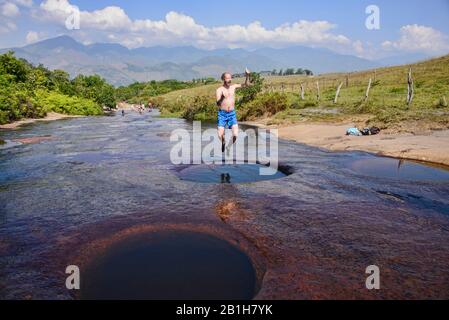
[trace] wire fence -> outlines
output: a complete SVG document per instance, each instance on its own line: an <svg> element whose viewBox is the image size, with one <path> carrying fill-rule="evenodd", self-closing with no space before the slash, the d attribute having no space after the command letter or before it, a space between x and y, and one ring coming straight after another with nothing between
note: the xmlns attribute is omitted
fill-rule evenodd
<svg viewBox="0 0 449 320"><path fill-rule="evenodd" d="M374 103L386 106L410 106L414 101L418 105L440 105L446 107L449 94L449 82L442 88L427 88L425 91L416 85L415 76L412 69L408 68L406 72L396 70L393 72L389 70L371 71L363 73L353 74L349 73L332 76L297 77L286 77L285 81L278 77L265 84L263 88L263 92L278 92L296 94L299 100L313 101L325 104L347 104ZM436 68L420 68L418 75L418 81L420 75L425 75L427 80L431 73L441 71Z"/></svg>

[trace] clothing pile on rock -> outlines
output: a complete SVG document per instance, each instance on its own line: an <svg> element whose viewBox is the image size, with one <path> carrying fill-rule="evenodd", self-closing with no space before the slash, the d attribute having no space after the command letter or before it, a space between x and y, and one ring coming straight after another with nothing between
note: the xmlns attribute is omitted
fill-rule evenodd
<svg viewBox="0 0 449 320"><path fill-rule="evenodd" d="M361 130L360 130L357 128L349 128L346 133L346 135L355 136L359 136L378 135L376 134L380 133L380 129L376 127L372 127L370 128L365 128Z"/></svg>

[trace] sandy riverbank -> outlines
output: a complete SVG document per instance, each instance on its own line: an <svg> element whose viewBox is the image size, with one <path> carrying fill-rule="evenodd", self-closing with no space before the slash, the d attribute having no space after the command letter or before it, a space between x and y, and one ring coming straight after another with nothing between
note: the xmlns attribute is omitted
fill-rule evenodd
<svg viewBox="0 0 449 320"><path fill-rule="evenodd" d="M389 156L398 158L430 162L449 166L449 130L433 131L418 134L404 133L380 133L380 135L355 137L345 135L347 129L354 126L353 124L302 124L286 126L265 126L259 123L249 122L247 124L270 128L275 128L279 130L279 137L282 139L290 140L334 151L365 151L385 156Z"/></svg>
<svg viewBox="0 0 449 320"><path fill-rule="evenodd" d="M83 116L75 116L62 114L51 112L50 111L45 118L37 119L26 119L18 121L16 121L12 123L4 125L0 125L0 129L16 129L23 125L34 123L40 121L53 121L66 119L71 118L78 118Z"/></svg>

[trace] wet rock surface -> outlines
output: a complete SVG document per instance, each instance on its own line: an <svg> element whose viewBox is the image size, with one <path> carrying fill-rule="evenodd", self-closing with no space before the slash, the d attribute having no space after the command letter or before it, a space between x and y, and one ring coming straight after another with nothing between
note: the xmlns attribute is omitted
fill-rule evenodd
<svg viewBox="0 0 449 320"><path fill-rule="evenodd" d="M29 144L40 143L46 141L48 141L54 139L50 136L33 136L35 137L31 137L15 139L14 142L16 142L22 144Z"/></svg>
<svg viewBox="0 0 449 320"><path fill-rule="evenodd" d="M368 174L347 165L352 162L376 159L373 155L353 152L335 153L280 140L279 160L295 170L291 175L279 179L239 184L216 183L207 184L181 180L169 157L171 146L168 135L174 129L191 129L191 125L181 120L154 118L150 115L128 115L124 117L100 117L73 119L62 122L43 123L0 134L1 139L13 141L30 135L54 137L44 143L26 144L0 151L0 299L74 299L77 295L65 288L65 268L69 265L86 265L96 256L116 243L117 239L145 231L163 230L204 232L235 245L250 258L255 270L258 289L255 299L352 299L449 298L449 182L445 180L403 179ZM365 288L366 268L369 264L379 266L381 274L381 290L370 291Z"/></svg>

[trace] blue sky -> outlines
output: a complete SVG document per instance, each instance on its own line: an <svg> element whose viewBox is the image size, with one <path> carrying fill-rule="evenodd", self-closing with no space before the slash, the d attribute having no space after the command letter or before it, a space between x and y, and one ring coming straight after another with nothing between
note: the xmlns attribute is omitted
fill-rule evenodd
<svg viewBox="0 0 449 320"><path fill-rule="evenodd" d="M123 7L130 17L143 19L147 18L155 20L164 18L165 14L170 11L178 11L194 17L197 22L209 26L229 24L247 24L255 20L260 20L268 27L274 27L286 22L293 22L300 19L311 20L328 20L338 24L347 32L357 32L360 23L364 23L365 17L364 10L369 4L374 4L380 7L386 23L397 30L400 26L410 24L420 24L434 26L444 31L449 32L449 0L431 0L427 1L421 0L377 0L371 1L349 0L323 0L319 1L301 0L233 0L222 1L204 0L129 0L125 1L115 0L75 0L71 3L78 5L81 9L90 10L100 9L112 5Z"/></svg>
<svg viewBox="0 0 449 320"><path fill-rule="evenodd" d="M301 45L327 48L335 51L369 58L410 53L437 55L449 52L449 0L388 0L365 1L361 0L320 1L284 0L230 0L226 1L184 0L95 0L0 0L0 48L23 45L62 34L67 34L84 43L101 42L115 42L130 47L161 45L169 46L191 45L208 49L223 47L243 47L248 49L265 46L278 47ZM365 26L366 15L365 8L373 3L380 9L380 30L368 30ZM64 26L68 10L76 6L81 10L80 30L69 30Z"/></svg>

